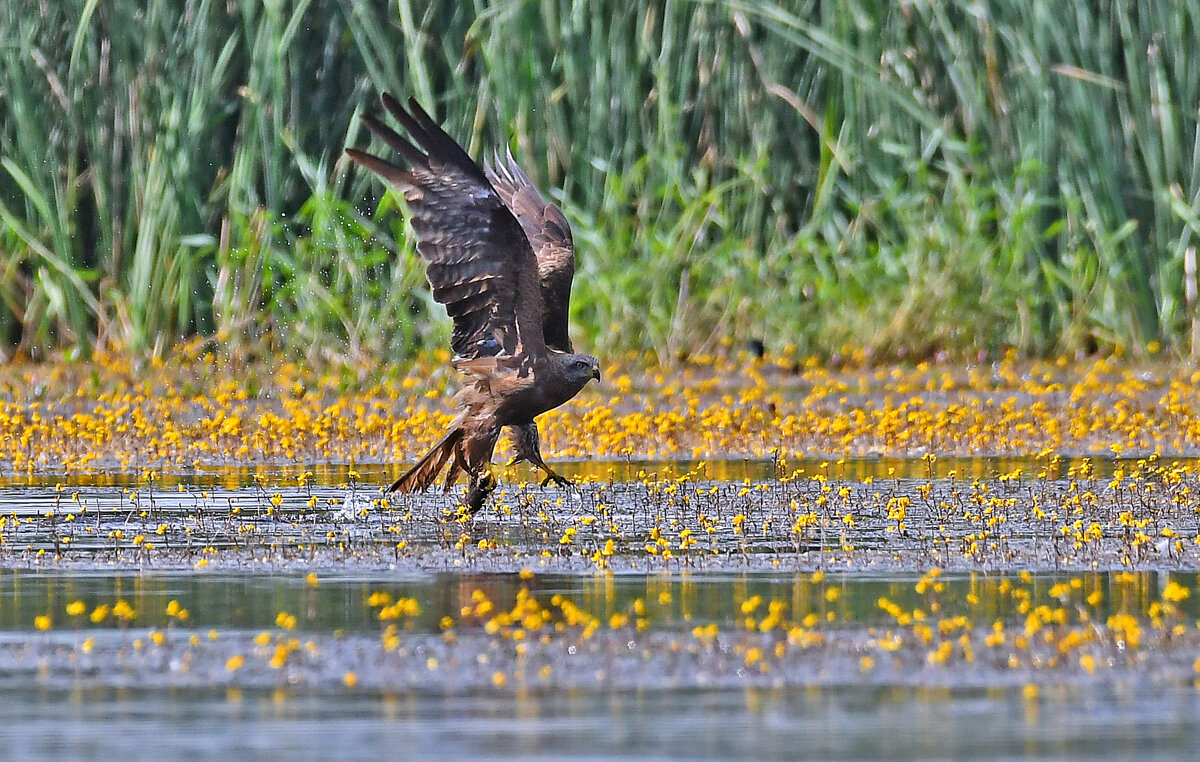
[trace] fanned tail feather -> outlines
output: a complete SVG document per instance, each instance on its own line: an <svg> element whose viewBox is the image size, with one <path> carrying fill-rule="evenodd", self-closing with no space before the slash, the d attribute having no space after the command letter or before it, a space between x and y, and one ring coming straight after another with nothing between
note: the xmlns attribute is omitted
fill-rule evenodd
<svg viewBox="0 0 1200 762"><path fill-rule="evenodd" d="M434 482L452 455L456 446L463 436L463 431L459 426L452 429L411 468L391 485L385 492L389 493L394 492L407 493L426 489Z"/></svg>

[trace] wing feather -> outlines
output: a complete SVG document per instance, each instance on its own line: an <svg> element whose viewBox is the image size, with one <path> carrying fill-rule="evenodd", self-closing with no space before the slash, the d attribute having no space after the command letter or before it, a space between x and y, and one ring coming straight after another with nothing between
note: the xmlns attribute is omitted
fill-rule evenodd
<svg viewBox="0 0 1200 762"><path fill-rule="evenodd" d="M492 162L486 163L484 169L492 186L520 224L536 255L542 300L543 334L546 345L552 349L567 352L573 352L568 330L570 293L575 269L574 247L570 226L561 210L555 205L548 203L508 150L504 157L494 153Z"/></svg>
<svg viewBox="0 0 1200 762"><path fill-rule="evenodd" d="M452 350L466 359L486 351L533 355L545 352L538 262L522 225L493 188L482 168L411 98L406 109L386 92L381 98L384 107L408 134L406 138L373 116L363 116L366 127L407 162L407 168L351 147L345 152L355 162L380 175L404 194L418 241L417 251L427 263L426 273L435 299L444 305L453 321Z"/></svg>

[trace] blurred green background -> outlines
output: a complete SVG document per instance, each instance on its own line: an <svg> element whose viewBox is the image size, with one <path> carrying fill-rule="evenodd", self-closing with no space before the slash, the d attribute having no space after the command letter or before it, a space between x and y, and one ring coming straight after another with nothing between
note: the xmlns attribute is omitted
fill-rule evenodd
<svg viewBox="0 0 1200 762"><path fill-rule="evenodd" d="M376 107L378 90L419 98L476 157L508 142L526 169L563 206L574 227L580 263L573 305L575 343L600 353L637 350L659 361L763 340L768 350L820 355L864 351L873 357L959 356L1010 347L1034 355L1159 350L1183 357L1200 349L1194 263L1200 224L1200 7L1197 3L932 1L650 2L544 0L435 3L226 0L64 0L3 3L0 19L0 351L6 359L86 356L93 351L159 355L195 336L220 352L242 355L285 354L317 363L397 359L445 342L450 322L429 296L394 196L340 155L345 144L369 145L357 114Z"/></svg>

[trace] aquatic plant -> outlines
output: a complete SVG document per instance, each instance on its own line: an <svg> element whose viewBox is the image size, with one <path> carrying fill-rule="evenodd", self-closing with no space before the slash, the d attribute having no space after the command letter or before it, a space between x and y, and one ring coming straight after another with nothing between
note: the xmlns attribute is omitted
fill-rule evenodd
<svg viewBox="0 0 1200 762"><path fill-rule="evenodd" d="M1113 358L1071 364L1064 358L1039 363L1007 359L979 366L932 365L830 368L809 357L783 356L772 363L697 355L691 364L671 369L637 370L641 357L611 358L611 381L541 419L543 448L553 458L725 459L865 456L1094 454L1103 456L1192 455L1200 448L1200 433L1195 402L1200 376L1186 366L1129 364ZM399 464L413 459L434 442L451 415L443 398L456 379L441 352L409 366L341 368L320 375L295 362L249 365L225 361L195 345L179 351L173 364L154 359L141 366L111 356L98 363L10 367L0 374L0 465L21 474L53 469L193 467L200 464L292 463L300 480L309 463Z"/></svg>
<svg viewBox="0 0 1200 762"><path fill-rule="evenodd" d="M547 592L536 573L521 574L519 583L459 584L424 602L435 610L429 615L395 583L351 583L342 591L353 630L328 633L319 621L299 621L289 612L255 608L253 626L210 628L153 617L122 630L111 624L75 625L73 633L4 648L9 670L104 683L151 679L175 686L316 686L343 690L436 688L451 691L550 689L578 686L618 687L812 686L837 683L942 685L952 682L1019 690L1027 701L1037 701L1040 685L1119 683L1124 680L1170 684L1196 681L1195 651L1200 639L1190 600L1196 581L1176 575L1161 584L1155 575L1124 572L1037 576L1026 573L956 575L935 568L887 581L819 572L705 587L687 576L648 576L643 584L602 582L579 593ZM54 631L58 608L32 617L34 630ZM160 580L139 588L139 605L162 596Z"/></svg>
<svg viewBox="0 0 1200 762"><path fill-rule="evenodd" d="M162 355L181 338L200 336L224 355L287 353L311 361L395 358L443 342L443 329L408 317L431 306L392 197L377 198L367 178L347 172L339 150L360 138L356 115L380 89L407 91L438 111L474 151L510 143L545 187L556 187L576 229L582 269L574 316L587 346L650 351L659 361L755 339L820 355L865 347L877 355L964 352L1010 346L1037 353L1122 346L1139 353L1153 341L1178 354L1196 350L1195 256L1200 180L1194 110L1200 84L1192 43L1198 12L1186 3L1146 11L1129 4L877 3L603 3L387 4L75 2L5 6L0 27L4 89L0 104L0 337L7 356L38 357L54 350Z"/></svg>

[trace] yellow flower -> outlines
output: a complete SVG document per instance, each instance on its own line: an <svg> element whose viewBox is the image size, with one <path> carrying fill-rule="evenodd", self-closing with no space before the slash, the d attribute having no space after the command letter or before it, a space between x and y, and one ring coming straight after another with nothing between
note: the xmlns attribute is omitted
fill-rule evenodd
<svg viewBox="0 0 1200 762"><path fill-rule="evenodd" d="M66 613L70 616L78 616L82 614L86 611L86 606L81 600L77 600L66 605Z"/></svg>
<svg viewBox="0 0 1200 762"><path fill-rule="evenodd" d="M1167 601L1178 603L1190 597L1190 590L1182 585L1172 580L1168 584L1163 593L1163 599Z"/></svg>
<svg viewBox="0 0 1200 762"><path fill-rule="evenodd" d="M120 599L112 608L112 615L124 621L130 621L136 617L136 612L124 599Z"/></svg>
<svg viewBox="0 0 1200 762"><path fill-rule="evenodd" d="M245 658L240 654L238 654L230 657L225 664L226 671L233 672L241 668L244 664Z"/></svg>
<svg viewBox="0 0 1200 762"><path fill-rule="evenodd" d="M49 616L44 615L35 616L34 624L36 628L41 631L49 630L53 624Z"/></svg>

